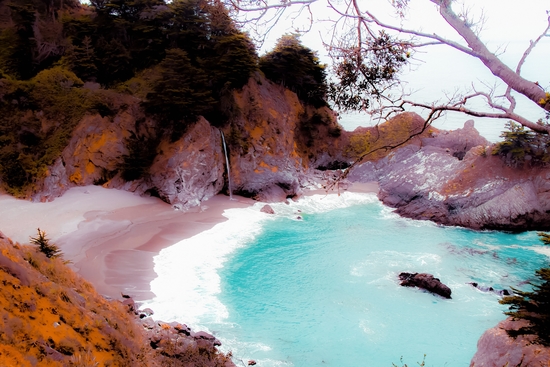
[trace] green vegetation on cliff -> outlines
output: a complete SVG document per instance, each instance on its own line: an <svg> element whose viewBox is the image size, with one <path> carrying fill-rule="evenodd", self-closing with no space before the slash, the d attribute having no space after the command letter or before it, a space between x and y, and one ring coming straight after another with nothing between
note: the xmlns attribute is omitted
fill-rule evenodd
<svg viewBox="0 0 550 367"><path fill-rule="evenodd" d="M320 63L315 53L310 49L302 45L296 34L282 36L278 41L274 49L270 52L260 58L259 63L260 68L265 74L267 78L275 82L283 85L296 93L301 100L315 107L321 107L326 105L326 96L327 90L325 65Z"/></svg>
<svg viewBox="0 0 550 367"><path fill-rule="evenodd" d="M501 156L509 166L522 166L526 164L531 165L547 165L550 161L550 138L546 135L536 133L510 120L506 125L507 130L500 135L504 140L495 145L492 154Z"/></svg>
<svg viewBox="0 0 550 367"><path fill-rule="evenodd" d="M550 346L550 268L543 268L536 271L536 275L539 280L535 283L531 283L533 291L521 291L517 289L513 289L514 295L505 297L499 302L503 304L510 305L510 311L504 313L515 319L523 319L529 322L528 326L522 327L517 330L507 330L508 334L513 337L521 335L529 335L531 334L536 336L536 341L543 345Z"/></svg>
<svg viewBox="0 0 550 367"><path fill-rule="evenodd" d="M219 0L179 0L168 2L161 0L124 1L120 0L93 0L88 6L72 0L46 2L35 0L8 0L0 4L0 182L12 195L27 196L37 179L45 176L47 169L60 156L77 124L86 113L97 113L108 118L128 107L117 93L133 94L142 101L145 112L157 122L156 131L147 141L148 146L166 133L176 140L199 115L204 115L213 125L222 126L230 115L222 102L233 88L241 88L257 68L257 55L254 46L245 34L238 29ZM128 156L121 169L130 171L126 176L137 177L147 170L137 158ZM132 167L133 162L137 162L140 167Z"/></svg>

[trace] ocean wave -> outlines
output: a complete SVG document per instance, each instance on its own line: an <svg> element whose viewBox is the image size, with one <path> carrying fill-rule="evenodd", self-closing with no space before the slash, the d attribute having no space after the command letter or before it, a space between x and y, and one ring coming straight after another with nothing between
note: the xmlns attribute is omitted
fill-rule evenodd
<svg viewBox="0 0 550 367"><path fill-rule="evenodd" d="M224 323L228 316L228 311L218 297L221 292L221 280L218 273L233 252L253 241L263 230L262 224L266 221L282 217L296 218L300 213L305 214L321 213L336 209L377 202L376 195L370 194L346 192L340 195L335 194L306 196L296 201L291 200L287 203L275 203L269 204L275 211L275 216L260 211L265 204L258 202L248 208L228 209L223 214L228 220L217 224L212 228L193 237L181 241L160 251L154 258L154 269L158 276L151 283L151 291L157 296L152 300L144 303L143 307L152 308L155 312L155 317L162 320L184 322L192 327L210 331L208 325Z"/></svg>
<svg viewBox="0 0 550 367"><path fill-rule="evenodd" d="M232 252L253 240L262 229L261 223L268 219L268 214L260 213L258 208L254 206L250 208L226 210L223 215L229 220L217 224L209 230L187 239L181 241L161 251L154 259L154 269L158 276L151 283L151 290L157 296L143 307L153 308L157 318L167 321L175 320L186 323L194 327L205 328L205 324L219 323L228 317L227 311L224 305L218 300L217 296L221 291L220 287L221 281L217 271L222 267Z"/></svg>
<svg viewBox="0 0 550 367"><path fill-rule="evenodd" d="M350 207L357 205L364 205L379 202L375 193L362 193L344 192L339 195L333 194L319 194L303 197L296 201L290 199L285 203L275 203L269 204L278 216L293 218L298 214L302 213L307 214L315 214L328 212L332 210ZM264 204L256 202L255 206L263 206Z"/></svg>

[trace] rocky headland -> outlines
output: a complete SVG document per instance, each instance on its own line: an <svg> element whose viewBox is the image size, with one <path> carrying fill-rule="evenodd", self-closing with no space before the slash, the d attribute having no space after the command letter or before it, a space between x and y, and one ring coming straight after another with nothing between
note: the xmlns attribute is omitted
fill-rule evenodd
<svg viewBox="0 0 550 367"><path fill-rule="evenodd" d="M491 154L494 147L475 130L473 121L467 121L463 128L452 131L433 131L430 137L418 139L405 147L393 151L385 157L375 161L369 161L357 166L350 172L348 179L353 182L378 181L380 186L379 198L388 206L396 208L396 212L405 217L422 220L430 220L440 224L460 226L475 229L492 229L508 231L547 230L550 226L550 171L548 167L528 164L512 167L501 156Z"/></svg>

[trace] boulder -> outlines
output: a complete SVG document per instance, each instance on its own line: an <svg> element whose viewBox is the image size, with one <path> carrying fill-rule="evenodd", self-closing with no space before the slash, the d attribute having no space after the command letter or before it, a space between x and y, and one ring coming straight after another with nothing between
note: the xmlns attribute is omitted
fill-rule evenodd
<svg viewBox="0 0 550 367"><path fill-rule="evenodd" d="M408 287L417 287L426 290L430 292L441 296L450 300L451 296L451 289L440 281L439 279L430 274L424 273L411 273L403 272L399 274L399 279L401 280L400 285Z"/></svg>
<svg viewBox="0 0 550 367"><path fill-rule="evenodd" d="M267 204L260 209L261 212L269 214L275 214L275 212L271 206Z"/></svg>
<svg viewBox="0 0 550 367"><path fill-rule="evenodd" d="M154 314L153 310L149 308L145 308L145 309L137 311L139 318L142 319L153 315Z"/></svg>
<svg viewBox="0 0 550 367"><path fill-rule="evenodd" d="M164 141L160 145L158 154L149 170L149 177L144 180L143 187L138 191L145 191L154 188L158 196L178 209L183 210L198 206L203 201L217 194L224 186L224 158L220 131L212 126L202 117L198 121L181 139L175 142Z"/></svg>
<svg viewBox="0 0 550 367"><path fill-rule="evenodd" d="M477 350L470 363L470 367L491 367L514 366L546 366L550 365L550 348L534 342L535 337L532 335L524 335L513 338L508 335L506 330L516 330L526 325L528 321L524 320L515 321L509 318L500 323L496 326L488 330L482 335L477 344Z"/></svg>
<svg viewBox="0 0 550 367"><path fill-rule="evenodd" d="M192 331L191 335L198 343L202 341L206 341L207 343L206 342L207 345L211 343L212 347L217 346L221 346L221 342L212 335L204 331L200 331L195 333L193 332Z"/></svg>
<svg viewBox="0 0 550 367"><path fill-rule="evenodd" d="M481 285L476 282L471 282L467 284L469 284L473 286L475 288L483 292L491 293L495 293L496 295L503 296L508 296L512 294L512 292L506 289L496 289L491 286L485 286Z"/></svg>

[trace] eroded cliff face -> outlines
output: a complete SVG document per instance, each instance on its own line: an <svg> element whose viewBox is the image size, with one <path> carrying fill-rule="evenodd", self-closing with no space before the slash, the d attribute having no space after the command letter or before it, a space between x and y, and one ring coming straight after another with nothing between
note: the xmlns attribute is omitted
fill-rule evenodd
<svg viewBox="0 0 550 367"><path fill-rule="evenodd" d="M526 321L514 321L508 318L484 333L477 344L478 349L471 361L470 367L491 367L514 366L546 366L550 364L550 348L534 343L534 336L520 336L514 339L507 335L506 330L514 330L525 325Z"/></svg>
<svg viewBox="0 0 550 367"><path fill-rule="evenodd" d="M367 162L356 168L348 177L353 181L368 181L377 180L380 184L379 198L386 204L396 208L396 212L403 216L415 219L428 220L447 225L455 225L478 229L521 230L537 229L542 230L550 228L550 168L534 167L511 168L500 157L491 155L492 149L487 141L479 135L472 122L467 122L464 128L449 132L434 133L434 137L422 139L420 145L411 145L393 152L389 156L374 162Z"/></svg>
<svg viewBox="0 0 550 367"><path fill-rule="evenodd" d="M228 176L222 142L221 131L225 136L229 153L232 192L266 201L277 201L300 195L303 187L310 183L308 174L313 166L342 159L339 147L343 144L339 134L340 128L333 113L328 108L316 109L304 107L293 92L272 83L257 75L241 90L234 93L236 115L220 130L201 117L178 141L171 141L170 137L158 137L155 131L155 122L144 115L137 99L127 101L125 107L112 116L88 115L80 121L63 153L49 169L44 178L37 183L32 199L36 201L52 200L72 186L97 184L138 193L155 195L179 209L185 210L195 206L222 191L228 191ZM136 136L145 141L155 141L152 162L138 178L131 180L124 180L123 170L127 157L141 148L135 146ZM315 144L311 143L310 139L315 139Z"/></svg>
<svg viewBox="0 0 550 367"><path fill-rule="evenodd" d="M300 195L304 186L309 183L308 173L322 162L331 162L342 158L338 146L343 144L338 133L341 129L336 121L336 117L332 111L326 107L317 109L302 104L294 93L280 86L263 79L259 83L252 79L241 91L235 93L235 101L240 112L230 125L224 129L230 152L232 188L234 192L246 196L250 196L263 201L278 201Z"/></svg>

